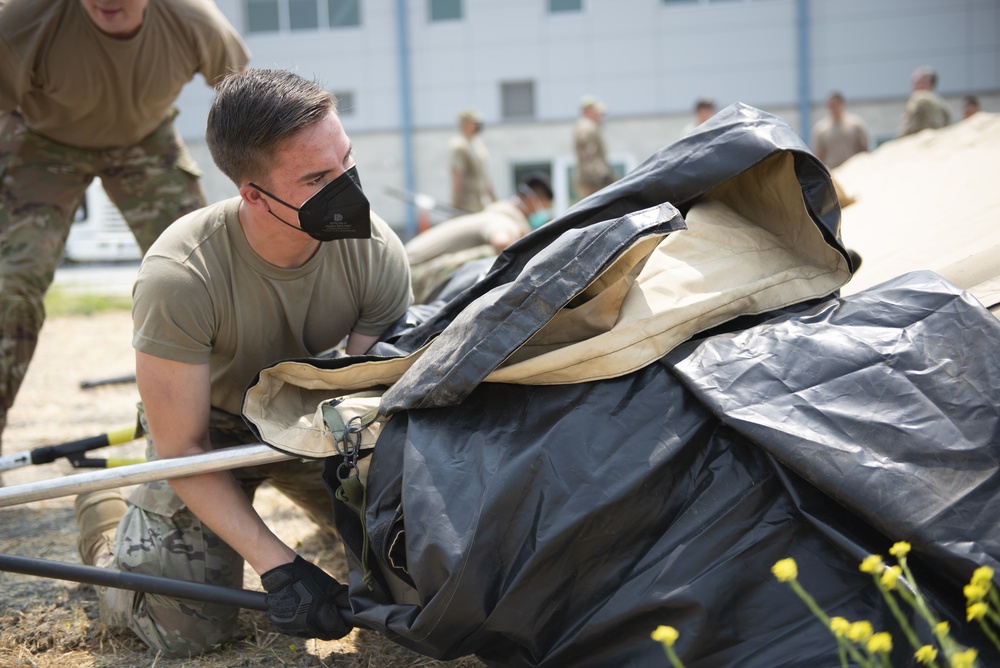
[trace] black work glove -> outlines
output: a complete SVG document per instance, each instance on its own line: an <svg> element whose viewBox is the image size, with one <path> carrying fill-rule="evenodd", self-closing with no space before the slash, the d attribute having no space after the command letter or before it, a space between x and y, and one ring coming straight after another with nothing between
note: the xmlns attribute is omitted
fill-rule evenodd
<svg viewBox="0 0 1000 668"><path fill-rule="evenodd" d="M285 634L327 640L338 639L348 634L352 628L342 617L338 607L349 609L348 587L338 582L317 566L297 555L294 561L269 570L261 576L261 582L266 592L269 619L276 628Z"/></svg>

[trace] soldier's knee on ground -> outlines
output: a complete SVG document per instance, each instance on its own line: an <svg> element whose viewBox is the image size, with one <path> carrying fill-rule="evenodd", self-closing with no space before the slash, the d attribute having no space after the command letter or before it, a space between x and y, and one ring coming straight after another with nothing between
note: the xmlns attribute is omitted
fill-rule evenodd
<svg viewBox="0 0 1000 668"><path fill-rule="evenodd" d="M171 658L193 657L215 649L232 638L236 629L239 612L237 608L212 604L197 604L145 593L141 605L132 607L138 609L129 626L151 649Z"/></svg>
<svg viewBox="0 0 1000 668"><path fill-rule="evenodd" d="M107 566L113 556L114 533L127 507L125 500L117 489L85 493L77 496L74 504L77 523L79 528L78 548L82 563L89 565Z"/></svg>

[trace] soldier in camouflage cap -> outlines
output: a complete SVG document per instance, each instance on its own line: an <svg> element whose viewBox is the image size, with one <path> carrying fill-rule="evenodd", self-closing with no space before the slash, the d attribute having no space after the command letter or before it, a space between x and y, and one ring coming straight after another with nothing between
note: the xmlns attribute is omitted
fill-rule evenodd
<svg viewBox="0 0 1000 668"><path fill-rule="evenodd" d="M210 0L49 0L10 0L0 4L0 162L0 436L32 356L44 318L43 300L62 256L72 218L93 178L98 176L132 230L143 253L171 222L205 204L197 168L173 127L174 103L184 86L199 72L209 83L246 66L249 55L238 34Z"/></svg>
<svg viewBox="0 0 1000 668"><path fill-rule="evenodd" d="M485 144L480 136L483 126L482 118L477 111L469 109L459 113L459 132L449 140L449 154L452 200L452 207L470 213L482 211L485 205L496 200L488 170L489 153Z"/></svg>
<svg viewBox="0 0 1000 668"><path fill-rule="evenodd" d="M573 143L577 162L574 177L574 183L578 199L583 199L617 180L608 160L606 148L601 132L601 126L605 110L603 103L595 97L588 95L582 98L580 106L581 114L574 127Z"/></svg>
<svg viewBox="0 0 1000 668"><path fill-rule="evenodd" d="M900 136L910 135L925 129L938 129L949 125L951 121L951 116L949 108L942 98L935 92L938 80L937 72L932 67L924 66L916 69L911 78L911 84L912 92L906 103L900 127Z"/></svg>

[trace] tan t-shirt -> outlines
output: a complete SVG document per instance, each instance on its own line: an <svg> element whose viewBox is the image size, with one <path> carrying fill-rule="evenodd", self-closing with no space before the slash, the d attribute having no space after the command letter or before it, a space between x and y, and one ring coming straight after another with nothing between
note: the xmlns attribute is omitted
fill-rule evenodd
<svg viewBox="0 0 1000 668"><path fill-rule="evenodd" d="M408 241L405 246L410 265L420 264L441 255L491 243L495 235L501 234L513 241L530 232L530 227L524 213L510 200L500 200L489 204L480 212L457 217L439 223Z"/></svg>
<svg viewBox="0 0 1000 668"><path fill-rule="evenodd" d="M78 0L9 0L0 7L0 112L19 111L32 131L64 144L89 149L124 147L136 144L164 121L185 84L200 72L210 85L231 71L245 67L250 55L238 34L213 3L207 0L153 0L147 4L143 25L133 38L119 41L104 34L91 23Z"/></svg>
<svg viewBox="0 0 1000 668"><path fill-rule="evenodd" d="M232 198L197 211L178 220L161 235L144 257L133 291L134 349L160 358L191 364L211 364L211 406L240 415L243 391L259 370L282 359L314 357L338 345L352 331L377 336L404 314L411 301L409 269L401 241L382 219L372 213L372 238L326 242L304 266L285 270L264 261L250 246L239 222L239 198Z"/></svg>
<svg viewBox="0 0 1000 668"><path fill-rule="evenodd" d="M845 111L840 122L836 122L828 115L815 124L813 131L813 149L816 155L831 169L843 164L846 160L854 155L868 150L869 141L866 126L860 118Z"/></svg>

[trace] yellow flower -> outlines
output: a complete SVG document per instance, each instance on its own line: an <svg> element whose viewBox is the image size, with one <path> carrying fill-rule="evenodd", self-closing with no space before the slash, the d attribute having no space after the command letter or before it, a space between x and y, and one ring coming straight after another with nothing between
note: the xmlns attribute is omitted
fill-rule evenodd
<svg viewBox="0 0 1000 668"><path fill-rule="evenodd" d="M889 552L898 559L906 556L910 552L911 548L910 544L906 542L901 541L896 543L890 548Z"/></svg>
<svg viewBox="0 0 1000 668"><path fill-rule="evenodd" d="M886 568L882 573L881 582L886 588L890 590L894 589L898 580L902 573L900 566L892 566Z"/></svg>
<svg viewBox="0 0 1000 668"><path fill-rule="evenodd" d="M668 647L672 647L680 635L677 630L671 626L661 625L651 634L652 639Z"/></svg>
<svg viewBox="0 0 1000 668"><path fill-rule="evenodd" d="M915 652L915 657L918 662L929 665L934 663L938 654L937 649L930 645L924 645Z"/></svg>
<svg viewBox="0 0 1000 668"><path fill-rule="evenodd" d="M950 629L949 625L947 621L942 621L935 625L934 630L935 635L942 636L948 634Z"/></svg>
<svg viewBox="0 0 1000 668"><path fill-rule="evenodd" d="M976 602L968 606L967 611L967 621L980 620L984 618L987 612L988 606L985 602Z"/></svg>
<svg viewBox="0 0 1000 668"><path fill-rule="evenodd" d="M860 570L865 573L876 574L881 573L885 567L881 556L879 555L871 554L862 561L860 565Z"/></svg>
<svg viewBox="0 0 1000 668"><path fill-rule="evenodd" d="M873 654L878 653L883 653L888 654L892 649L892 642L891 635L885 632L881 632L873 635L868 642L867 647L868 651Z"/></svg>
<svg viewBox="0 0 1000 668"><path fill-rule="evenodd" d="M954 654L951 658L951 664L952 668L974 668L977 657L977 649L968 649L968 650Z"/></svg>
<svg viewBox="0 0 1000 668"><path fill-rule="evenodd" d="M968 603L974 603L983 600L987 595L989 590L988 587L974 582L963 587L963 591Z"/></svg>
<svg viewBox="0 0 1000 668"><path fill-rule="evenodd" d="M798 574L796 562L791 558L785 558L775 563L772 568L772 572L779 582L788 582L796 579Z"/></svg>
<svg viewBox="0 0 1000 668"><path fill-rule="evenodd" d="M971 584L984 587L988 589L992 584L994 572L992 568L988 566L981 566L974 572L971 580Z"/></svg>
<svg viewBox="0 0 1000 668"><path fill-rule="evenodd" d="M830 630L838 637L843 637L850 626L850 623L843 617L836 616L830 619Z"/></svg>
<svg viewBox="0 0 1000 668"><path fill-rule="evenodd" d="M853 642L858 643L864 643L873 637L873 629L871 623L865 620L851 623L846 633L847 638Z"/></svg>

